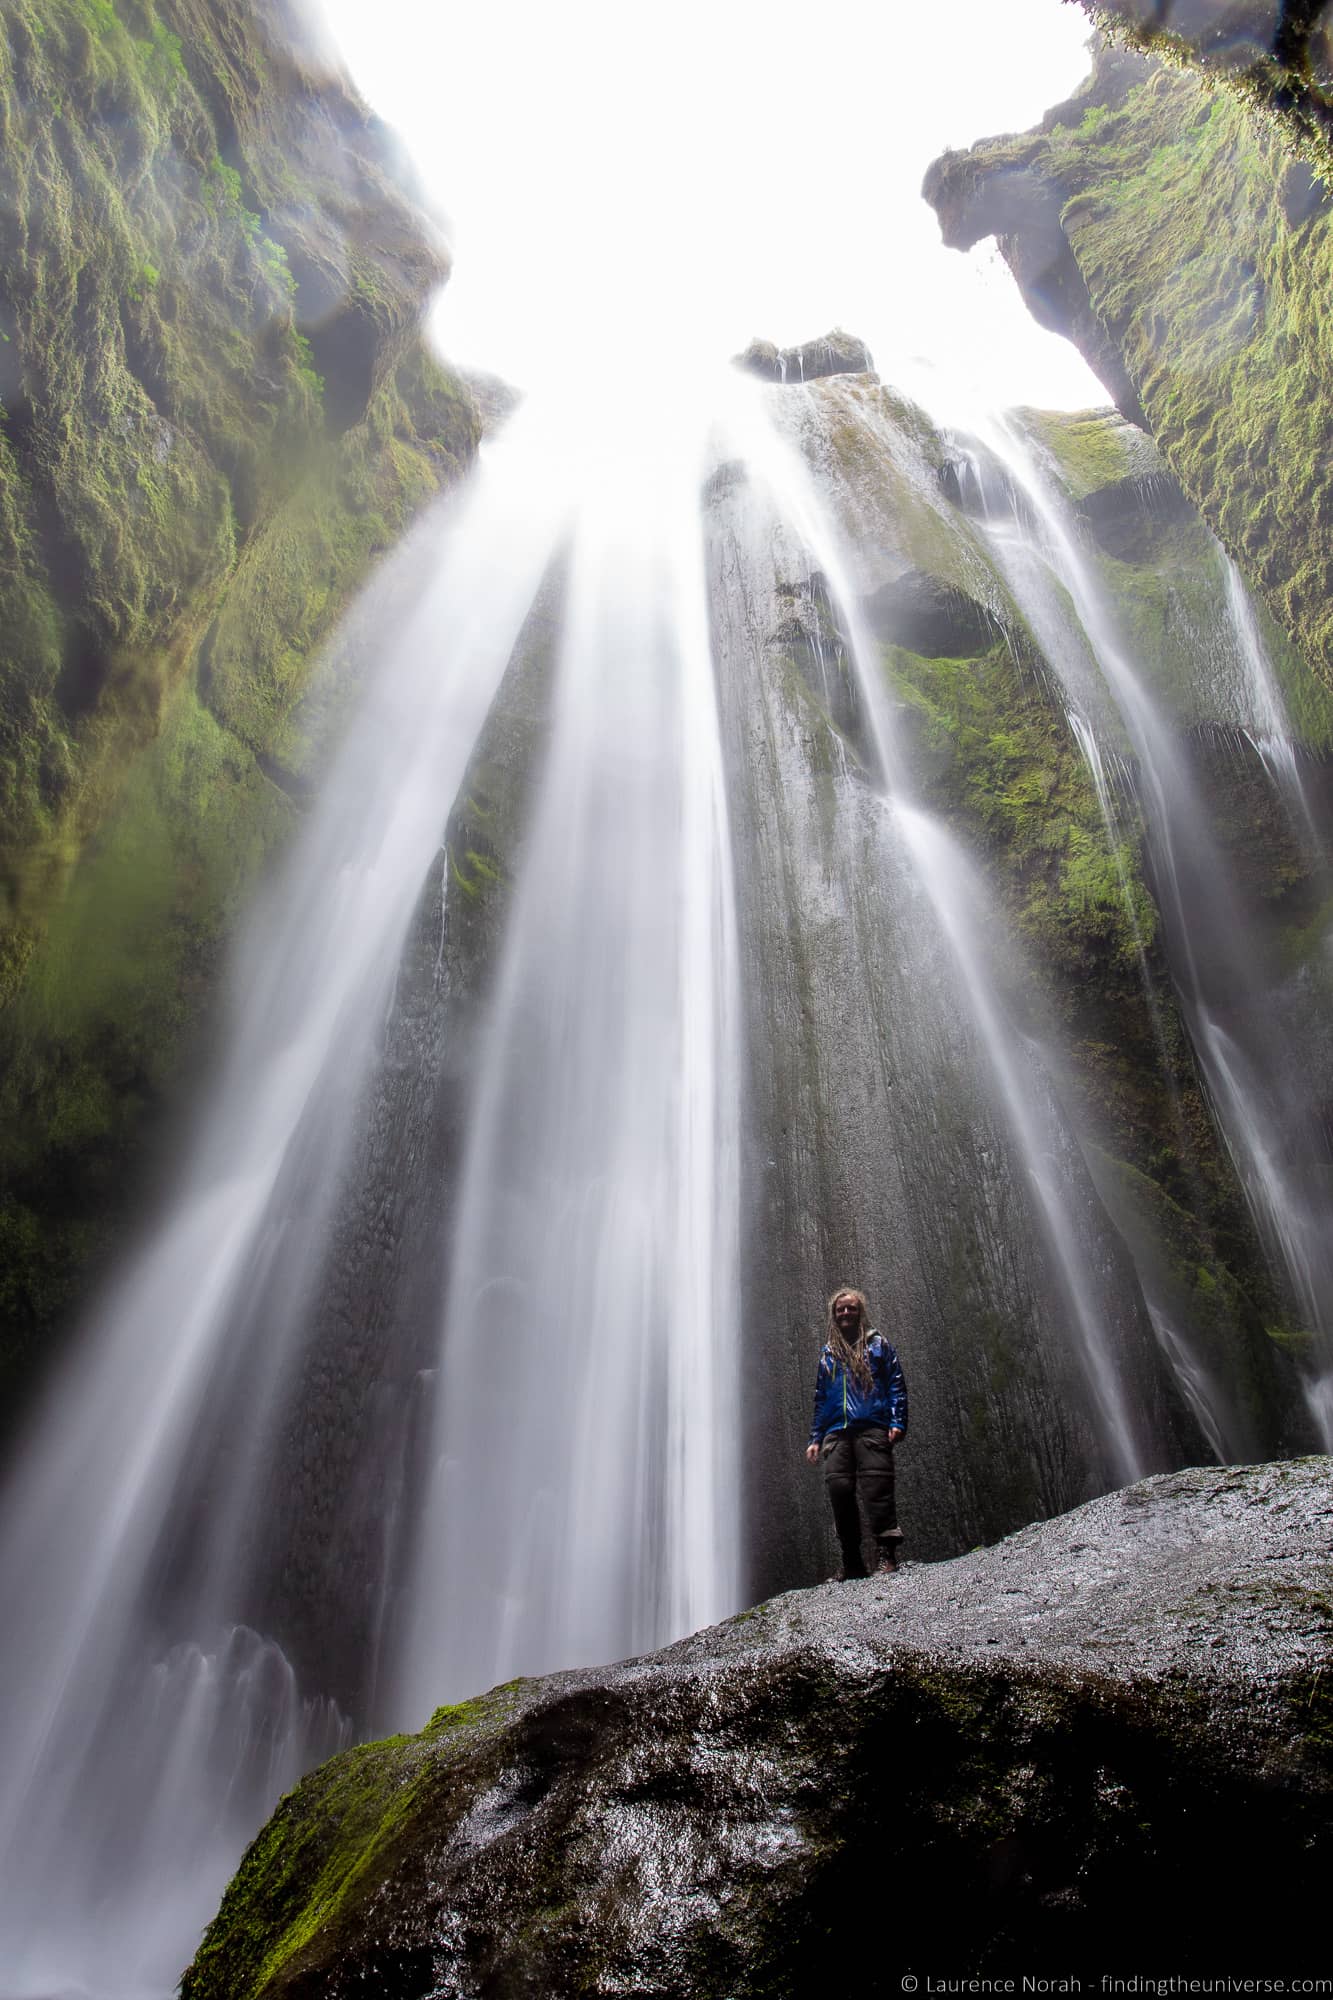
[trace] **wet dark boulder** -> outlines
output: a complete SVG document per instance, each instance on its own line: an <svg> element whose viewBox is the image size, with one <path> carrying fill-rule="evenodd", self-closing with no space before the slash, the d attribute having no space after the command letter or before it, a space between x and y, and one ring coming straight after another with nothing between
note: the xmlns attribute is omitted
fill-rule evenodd
<svg viewBox="0 0 1333 2000"><path fill-rule="evenodd" d="M182 1986L183 2000L565 1994L744 1995L843 1993L861 1977L843 1947L859 1891L891 1940L893 1972L1093 1974L1143 1971L1144 1938L1154 1938L1152 1971L1266 1973L1313 1962L1333 1834L1333 1504L1327 1459L1194 1471L1155 1477L951 1562L910 1567L898 1576L786 1595L653 1656L608 1669L519 1682L435 1716L424 1733L344 1753L302 1783L255 1840ZM1243 1870L1246 1906L1265 1918L1220 1929L1219 1893Z"/></svg>
<svg viewBox="0 0 1333 2000"><path fill-rule="evenodd" d="M943 579L919 570L907 570L882 585L864 601L863 611L872 632L881 639L927 657L968 657L985 651L997 639L998 625L986 606Z"/></svg>

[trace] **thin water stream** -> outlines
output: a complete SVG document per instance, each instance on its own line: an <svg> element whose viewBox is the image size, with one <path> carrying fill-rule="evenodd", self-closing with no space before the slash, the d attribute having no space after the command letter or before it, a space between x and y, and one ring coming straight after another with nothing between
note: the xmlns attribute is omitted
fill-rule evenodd
<svg viewBox="0 0 1333 2000"><path fill-rule="evenodd" d="M1106 692L1135 759L1138 796L1146 819L1172 971L1218 1119L1259 1228L1316 1345L1304 1371L1307 1404L1325 1449L1333 1448L1328 1422L1330 1371L1333 1367L1333 1251L1328 1228L1326 1179L1308 1100L1309 1055L1272 1031L1272 995L1265 958L1175 728L1135 660L1079 539L1056 480L1033 439L1013 417L985 425L984 440L1022 500L1030 531L1007 510L988 509L991 539L1017 598L1064 683L1070 711L1082 720L1081 740L1106 738ZM1223 574L1227 664L1239 681L1239 724L1251 734L1283 800L1313 854L1320 850L1274 674L1236 567L1217 551ZM1184 1373L1187 1392L1198 1397L1205 1375L1197 1356ZM1215 1403L1208 1419L1212 1433L1227 1436L1225 1411ZM1103 679L1104 691L1088 687L1089 660ZM1171 1346L1183 1354L1186 1343L1178 1333Z"/></svg>
<svg viewBox="0 0 1333 2000"><path fill-rule="evenodd" d="M896 730L882 667L833 524L832 493L823 501L796 453L784 448L777 429L764 429L751 442L747 461L769 490L776 513L794 530L825 583L848 651L872 748L872 774L883 787L893 838L901 843L956 963L958 1002L971 1013L986 1060L996 1103L1008 1125L1031 1186L1109 1464L1120 1484L1142 1475L1151 1457L1127 1382L1125 1364L1095 1288L1089 1282L1065 1183L1052 1168L1052 1152L1014 1028L1005 1018L990 962L984 899L956 839L943 824L914 801L912 780ZM831 467L834 459L819 449L820 405L793 395L778 408L818 462ZM905 442L899 433L887 435L872 401L867 428L881 449L905 458ZM837 413L844 423L864 416L843 406Z"/></svg>
<svg viewBox="0 0 1333 2000"><path fill-rule="evenodd" d="M698 498L706 470L706 428L675 413L655 437L637 411L617 450L613 422L575 512L554 729L485 1038L466 1157L444 1327L431 1473L401 1683L406 1718L516 1674L616 1658L717 1618L740 1602L740 1496L724 1425L737 1397L739 1353L717 1330L738 1292L738 991L730 844L710 654Z"/></svg>

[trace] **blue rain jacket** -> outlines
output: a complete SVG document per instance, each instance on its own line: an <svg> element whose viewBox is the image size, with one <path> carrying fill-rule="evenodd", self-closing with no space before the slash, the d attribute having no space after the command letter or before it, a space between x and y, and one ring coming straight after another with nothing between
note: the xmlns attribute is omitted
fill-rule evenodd
<svg viewBox="0 0 1333 2000"><path fill-rule="evenodd" d="M905 1378L894 1347L883 1336L872 1330L866 1342L874 1384L870 1394L834 1359L831 1347L825 1345L818 1364L810 1442L819 1445L829 1433L844 1429L875 1426L907 1433L908 1408Z"/></svg>

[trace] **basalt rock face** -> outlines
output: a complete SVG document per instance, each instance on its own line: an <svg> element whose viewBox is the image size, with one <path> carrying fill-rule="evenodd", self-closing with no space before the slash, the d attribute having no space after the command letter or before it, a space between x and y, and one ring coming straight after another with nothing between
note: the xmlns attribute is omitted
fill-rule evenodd
<svg viewBox="0 0 1333 2000"><path fill-rule="evenodd" d="M851 1993L862 1976L845 1951L852 1883L870 1884L891 1921L894 1970L948 1974L1142 1971L1144 1937L1157 1936L1160 1973L1207 1970L1218 1957L1216 1897L1244 1849L1246 1902L1265 1916L1228 1937L1227 1967L1240 1974L1317 1961L1333 1787L1333 1512L1326 1459L1191 1472L1152 1478L968 1556L887 1578L787 1595L653 1656L607 1670L518 1683L434 1717L424 1733L345 1753L304 1781L255 1840L182 1986L183 2000L331 1999L371 1990L392 2000L471 1995Z"/></svg>
<svg viewBox="0 0 1333 2000"><path fill-rule="evenodd" d="M1251 89L1229 89L1130 49L1101 49L1089 84L1028 135L987 140L934 163L924 184L948 243L962 249L994 233L1037 319L1073 338L1125 414L1149 428L1180 485L1269 604L1317 674L1333 686L1333 496L1323 444L1333 406L1333 366L1320 321L1333 258L1333 220L1309 164L1290 156L1291 130Z"/></svg>
<svg viewBox="0 0 1333 2000"><path fill-rule="evenodd" d="M6 1074L0 1149L0 1261L6 1270L0 1372L34 1352L77 1292L131 1175L144 1118L177 1080L182 1039L212 987L219 939L244 889L300 808L314 751L331 724L331 697L306 700L307 667L341 608L416 510L472 458L477 428L471 400L423 348L418 321L448 262L438 232L401 183L395 145L312 44L293 8L218 0L13 0L0 56L0 122L11 194L0 216L0 1063Z"/></svg>

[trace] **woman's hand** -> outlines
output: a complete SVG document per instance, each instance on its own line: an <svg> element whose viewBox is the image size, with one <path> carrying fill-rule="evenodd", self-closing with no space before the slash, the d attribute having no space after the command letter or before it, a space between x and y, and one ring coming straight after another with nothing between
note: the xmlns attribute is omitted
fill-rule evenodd
<svg viewBox="0 0 1333 2000"><path fill-rule="evenodd" d="M811 1443L806 1447L805 1456L807 1463L813 1464L818 1461L820 1446L816 1443Z"/></svg>

